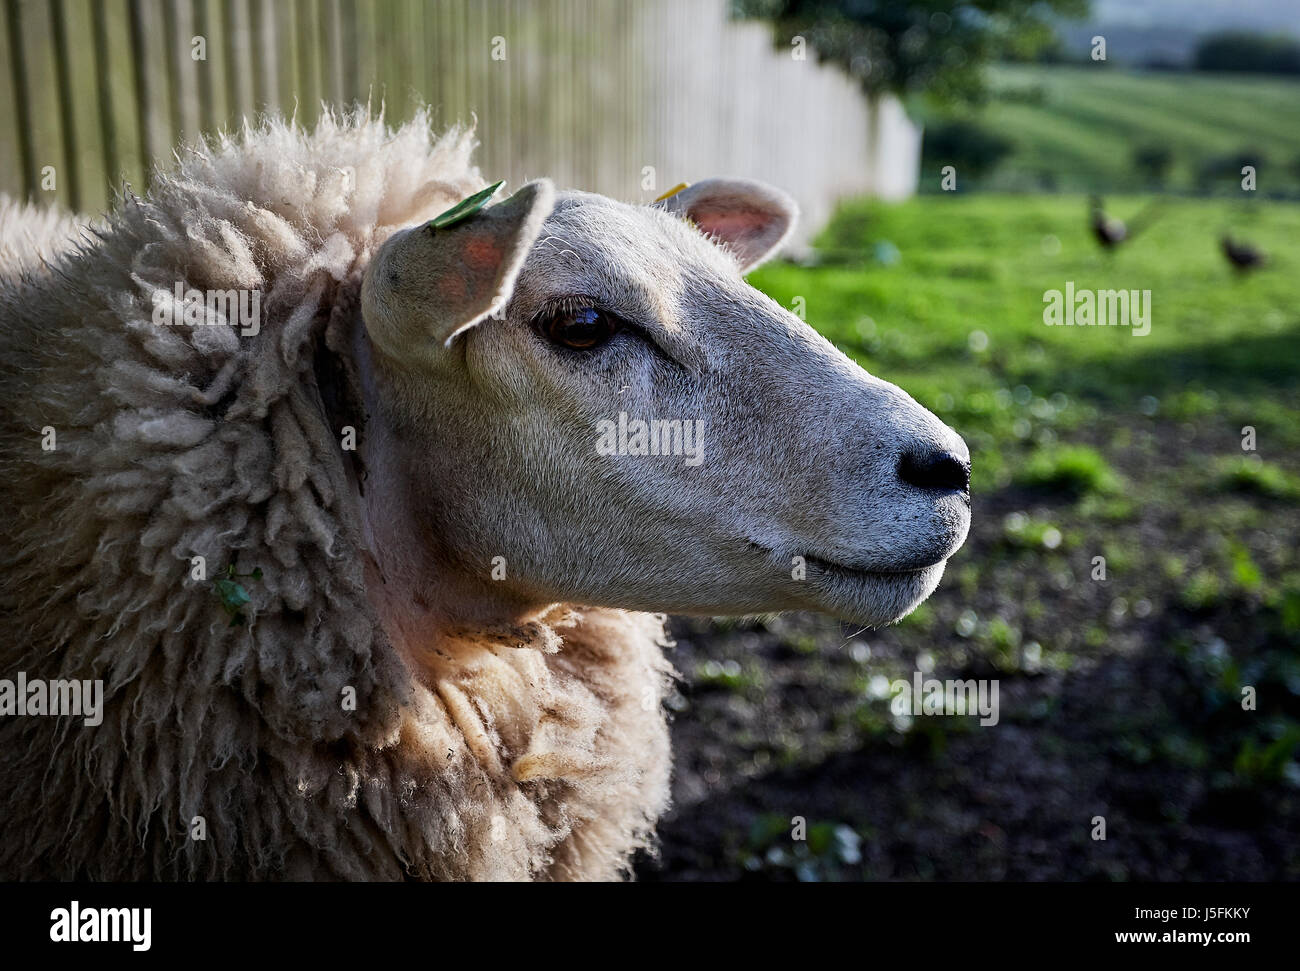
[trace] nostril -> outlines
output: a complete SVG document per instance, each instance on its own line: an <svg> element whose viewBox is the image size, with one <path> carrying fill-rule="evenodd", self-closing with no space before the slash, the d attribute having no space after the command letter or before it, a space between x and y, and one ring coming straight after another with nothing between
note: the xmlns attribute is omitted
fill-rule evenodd
<svg viewBox="0 0 1300 971"><path fill-rule="evenodd" d="M920 488L945 489L965 491L969 488L969 463L946 451L934 451L920 454L909 452L903 455L898 466L898 474L903 481Z"/></svg>

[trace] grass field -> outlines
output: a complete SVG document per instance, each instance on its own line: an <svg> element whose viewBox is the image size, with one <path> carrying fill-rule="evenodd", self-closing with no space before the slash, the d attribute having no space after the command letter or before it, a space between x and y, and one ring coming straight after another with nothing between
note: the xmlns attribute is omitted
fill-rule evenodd
<svg viewBox="0 0 1300 971"><path fill-rule="evenodd" d="M788 308L802 296L809 322L870 371L904 387L961 433L972 447L974 473L972 533L931 600L896 628L863 632L808 615L720 623L675 620L684 685L676 701L677 811L664 828L664 867L643 866L644 878L676 878L1253 879L1300 877L1300 264L1300 204L1175 199L1148 233L1111 256L1100 255L1087 232L1083 197L930 196L895 206L850 204L823 236L817 265L777 263L753 273L752 282ZM977 728L975 718L898 719L889 709L888 683L916 669L940 678L999 678L1003 710L998 728ZM1044 290L1077 287L1150 289L1152 332L1140 338L1121 327L1047 327L1042 320ZM1272 265L1243 280L1233 274L1216 247L1225 226L1268 250ZM800 814L818 837L791 849L788 820ZM1106 816L1108 840L1091 839L1089 819ZM1112 208L1124 216L1142 200L1116 197ZM1257 450L1241 449L1245 425L1255 428ZM1257 691L1257 710L1240 705L1246 687Z"/></svg>
<svg viewBox="0 0 1300 971"><path fill-rule="evenodd" d="M1300 195L1300 81L1280 78L1156 72L1134 73L1109 67L1049 66L1001 66L991 71L992 100L982 111L962 113L990 131L1009 137L1015 148L995 169L967 185L991 190L1134 191L1150 187L1132 163L1134 147L1148 145L1167 147L1173 156L1165 187L1175 191L1232 191L1238 187L1229 163L1220 177L1203 182L1199 171L1211 160L1228 160L1241 153L1259 152L1260 192ZM940 186L934 163L921 182L931 192Z"/></svg>
<svg viewBox="0 0 1300 971"><path fill-rule="evenodd" d="M1300 206L1267 202L1170 199L1148 232L1114 254L1102 254L1087 231L1085 199L1066 196L1004 196L926 197L896 208L867 203L847 206L822 238L821 263L813 269L780 263L758 271L752 281L787 307L802 295L809 322L870 370L906 388L989 453L976 464L977 486L1007 485L1009 470L1044 432L1154 415L1169 420L1193 419L1221 434L1216 452L1238 450L1242 425L1254 425L1276 459L1300 449L1300 362L1300 283ZM1043 323L1044 293L1072 281L1077 288L1151 290L1152 326L1145 337L1122 328L1049 327ZM1271 265L1246 279L1238 279L1219 251L1219 235L1224 229L1258 244L1270 255ZM1143 200L1115 197L1107 205L1120 217L1143 207ZM896 265L879 264L876 251L898 251ZM1032 398L1018 403L1016 388L1028 389Z"/></svg>

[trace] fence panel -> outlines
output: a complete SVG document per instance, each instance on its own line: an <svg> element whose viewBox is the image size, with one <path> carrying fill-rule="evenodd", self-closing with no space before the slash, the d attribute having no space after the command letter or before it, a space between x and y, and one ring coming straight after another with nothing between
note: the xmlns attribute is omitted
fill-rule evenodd
<svg viewBox="0 0 1300 971"><path fill-rule="evenodd" d="M421 103L432 107L437 125L475 122L482 145L479 158L486 177L518 183L539 176L631 201L652 199L674 184L719 174L755 177L780 185L799 200L805 211L805 239L843 196L872 192L901 197L914 190L918 133L894 102L879 111L880 137L873 143L868 105L854 85L836 70L773 48L764 24L729 20L725 0L478 0L5 0L4 43L11 64L0 85L13 110L0 132L0 191L88 213L104 209L125 182L142 192L152 165L167 164L173 149L203 133L232 128L270 108L314 125L323 103L333 108L368 102L393 124L409 118Z"/></svg>

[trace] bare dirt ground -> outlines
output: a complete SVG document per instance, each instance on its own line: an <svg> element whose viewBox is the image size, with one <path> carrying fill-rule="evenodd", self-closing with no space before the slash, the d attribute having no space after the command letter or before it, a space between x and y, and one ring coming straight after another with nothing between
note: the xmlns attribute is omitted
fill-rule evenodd
<svg viewBox="0 0 1300 971"><path fill-rule="evenodd" d="M861 631L812 614L725 622L674 618L674 662L683 675L674 711L675 805L659 828L661 855L638 863L640 880L1271 880L1300 878L1300 778L1294 758L1300 741L1300 603L1293 591L1300 526L1296 503L1266 495L1188 488L1206 477L1198 459L1222 443L1198 441L1196 429L1155 423L1091 433L1126 481L1142 481L1142 505L1105 504L1011 487L975 499L973 532L933 598L915 617L882 631ZM919 669L931 677L998 679L999 724L980 728L976 716L895 718L887 683ZM1104 550L1110 563L1106 582L1092 579L1092 556ZM806 821L806 840L791 839L793 818ZM1257 708L1242 710L1244 687L1255 688ZM1105 818L1105 840L1093 839L1098 816Z"/></svg>

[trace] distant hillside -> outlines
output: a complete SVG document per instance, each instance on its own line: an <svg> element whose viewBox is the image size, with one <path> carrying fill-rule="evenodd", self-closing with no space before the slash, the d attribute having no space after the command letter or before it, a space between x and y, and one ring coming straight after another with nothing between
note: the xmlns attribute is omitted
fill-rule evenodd
<svg viewBox="0 0 1300 971"><path fill-rule="evenodd" d="M980 133L1007 141L1008 153L979 178L959 176L959 187L1013 191L1138 191L1157 187L1173 191L1220 194L1240 192L1240 159L1247 156L1256 162L1260 194L1300 196L1300 80L1256 76L1127 71L1102 66L1018 65L994 68L990 79L995 98L983 110L962 113L961 119L978 127ZM941 119L930 119L927 131L921 190L938 191L940 166L954 160L935 157L933 147L945 141ZM1167 156L1167 170L1158 177L1142 170L1133 159L1138 149Z"/></svg>
<svg viewBox="0 0 1300 971"><path fill-rule="evenodd" d="M1139 26L1174 25L1200 31L1224 29L1240 29L1295 32L1300 30L1300 0L1169 0L1092 0L1092 19L1097 22Z"/></svg>
<svg viewBox="0 0 1300 971"><path fill-rule="evenodd" d="M1128 0L1093 0L1091 15L1084 21L1064 21L1058 24L1057 31L1067 55L1087 56L1093 35L1106 37L1108 59L1116 63L1133 65L1157 62L1183 64L1188 62L1199 38L1207 33L1230 29L1300 36L1300 0Z"/></svg>

